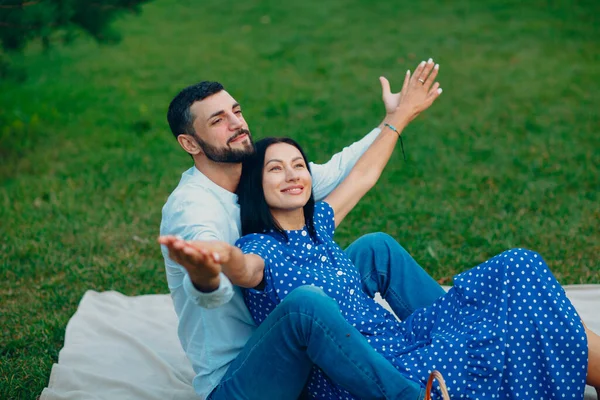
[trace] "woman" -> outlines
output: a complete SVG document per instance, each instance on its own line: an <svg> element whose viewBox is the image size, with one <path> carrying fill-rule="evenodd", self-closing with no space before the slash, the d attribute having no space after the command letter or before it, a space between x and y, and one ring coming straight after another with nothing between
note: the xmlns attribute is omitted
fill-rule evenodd
<svg viewBox="0 0 600 400"><path fill-rule="evenodd" d="M256 156L244 166L239 192L244 237L236 243L244 253L259 257L264 263L264 280L258 288L245 290L246 302L256 322L260 323L274 306L282 300L295 288L302 285L317 285L337 301L344 317L356 327L378 351L406 376L424 384L432 369L440 370L445 377L451 396L470 398L582 398L586 380L588 349L586 336L590 336L590 357L589 383L597 387L599 383L597 372L598 336L586 330L564 292L539 255L527 250L511 250L455 277L453 289L432 306L418 311L400 323L361 291L359 274L342 251L332 240L334 230L350 209L347 203L360 185L342 185L323 202L314 205L310 193L310 175L306 158L300 147L291 139L269 139L258 141ZM318 369L312 375L308 385L309 394L314 398L343 398L349 395L330 382Z"/></svg>

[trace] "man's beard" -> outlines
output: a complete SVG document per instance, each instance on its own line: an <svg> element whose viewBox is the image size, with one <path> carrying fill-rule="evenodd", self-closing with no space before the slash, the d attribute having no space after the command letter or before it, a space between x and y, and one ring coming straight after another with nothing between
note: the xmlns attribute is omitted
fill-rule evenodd
<svg viewBox="0 0 600 400"><path fill-rule="evenodd" d="M255 150L253 141L249 130L244 129L240 129L232 136L227 140L227 147L223 148L219 148L204 141L195 134L194 137L208 159L214 162L227 163L241 163L254 154ZM247 135L249 142L243 149L233 149L228 146L230 142L243 134Z"/></svg>

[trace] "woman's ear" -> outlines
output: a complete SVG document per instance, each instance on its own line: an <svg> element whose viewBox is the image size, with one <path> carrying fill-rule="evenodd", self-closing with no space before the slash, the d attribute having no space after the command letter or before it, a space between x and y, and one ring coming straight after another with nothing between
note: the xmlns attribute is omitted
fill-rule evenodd
<svg viewBox="0 0 600 400"><path fill-rule="evenodd" d="M192 155L197 155L202 153L202 149L195 139L191 135L185 134L180 134L177 139L181 147L187 152Z"/></svg>

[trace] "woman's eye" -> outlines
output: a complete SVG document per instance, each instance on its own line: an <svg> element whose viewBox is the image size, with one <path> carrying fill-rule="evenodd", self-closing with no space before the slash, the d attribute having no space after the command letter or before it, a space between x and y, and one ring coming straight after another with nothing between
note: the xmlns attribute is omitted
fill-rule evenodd
<svg viewBox="0 0 600 400"><path fill-rule="evenodd" d="M281 167L279 166L275 166L270 169L268 170L271 171L276 171L281 170Z"/></svg>
<svg viewBox="0 0 600 400"><path fill-rule="evenodd" d="M304 164L300 163L301 164L296 164L296 168L304 168L305 167Z"/></svg>

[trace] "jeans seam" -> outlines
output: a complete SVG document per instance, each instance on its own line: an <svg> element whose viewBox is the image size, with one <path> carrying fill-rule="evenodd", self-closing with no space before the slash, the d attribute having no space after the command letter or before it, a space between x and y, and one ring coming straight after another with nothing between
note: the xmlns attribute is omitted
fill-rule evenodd
<svg viewBox="0 0 600 400"><path fill-rule="evenodd" d="M363 283L366 282L368 282L372 280L373 275L379 276L379 274L377 274L372 271L367 275L365 276L361 276L361 279ZM363 285L363 288L365 288L369 290L369 292L371 291L371 288L368 287L368 285ZM379 288L379 285L377 281L377 289ZM377 290L373 293L373 294L377 293ZM370 292L366 294L370 295Z"/></svg>
<svg viewBox="0 0 600 400"><path fill-rule="evenodd" d="M251 353L254 349L254 348L263 342L265 336L284 320L282 319L291 317L291 314L295 314L313 319L311 315L300 312L289 312L284 315L261 337L260 341L256 343L250 351ZM344 357L358 370L362 373L374 383L379 389L387 400L388 397L386 391L380 385L369 373L363 370L352 360L348 356L344 354ZM318 325L322 329L332 342L336 342L333 337L330 333L328 329L318 321L314 318L314 323ZM245 365L247 359L234 371L232 372L232 376L227 379L219 384L219 387L232 379L234 374ZM342 346L337 345L339 350ZM388 362L387 360L384 361Z"/></svg>
<svg viewBox="0 0 600 400"><path fill-rule="evenodd" d="M386 293L380 293L385 300L388 295L392 295L396 303L397 303L403 307L406 314L407 310L409 315L411 313L409 305L403 300L402 296L398 295L391 286L388 286ZM387 274L383 272L379 272L377 276L383 276L386 282L388 279ZM403 319L402 315L397 317ZM394 310L395 314L398 311Z"/></svg>

